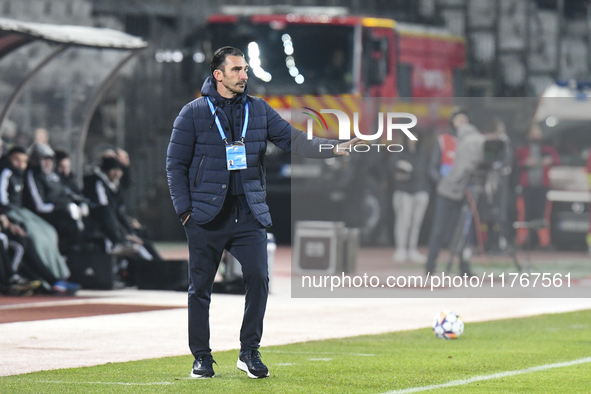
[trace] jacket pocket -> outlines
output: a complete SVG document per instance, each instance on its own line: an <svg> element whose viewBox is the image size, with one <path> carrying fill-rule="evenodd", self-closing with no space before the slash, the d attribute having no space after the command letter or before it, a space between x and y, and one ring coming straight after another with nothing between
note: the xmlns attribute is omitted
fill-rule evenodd
<svg viewBox="0 0 591 394"><path fill-rule="evenodd" d="M194 188L197 188L198 184L198 182L202 174L203 166L203 165L205 161L205 156L203 156L200 161L198 167L197 172L194 179Z"/></svg>

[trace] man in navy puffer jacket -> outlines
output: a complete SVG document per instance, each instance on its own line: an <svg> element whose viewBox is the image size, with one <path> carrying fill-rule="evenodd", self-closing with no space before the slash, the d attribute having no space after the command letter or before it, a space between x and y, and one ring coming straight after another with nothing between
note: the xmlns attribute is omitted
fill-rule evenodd
<svg viewBox="0 0 591 394"><path fill-rule="evenodd" d="M184 106L175 121L167 154L167 175L173 205L185 228L190 252L189 306L189 346L195 359L191 376L197 378L212 377L214 373L209 338L209 307L213 281L224 249L228 250L241 263L246 289L246 306L240 334L241 347L237 366L253 379L270 376L267 367L262 363L258 350L261 337L268 292L267 241L266 228L272 224L266 201L264 156L268 139L283 150L302 156L322 158L348 154L346 148L359 142L357 138L339 145L339 141L316 138L308 141L306 133L294 128L262 99L248 95L247 82L248 66L241 51L230 46L216 50L211 63L211 75L204 83L201 97ZM320 144L331 144L335 147L332 152L318 149ZM229 156L228 151L237 151L238 156Z"/></svg>

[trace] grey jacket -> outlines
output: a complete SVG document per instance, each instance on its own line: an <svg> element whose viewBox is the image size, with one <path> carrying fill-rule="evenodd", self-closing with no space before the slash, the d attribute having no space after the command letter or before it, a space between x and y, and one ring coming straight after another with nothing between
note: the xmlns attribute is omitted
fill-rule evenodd
<svg viewBox="0 0 591 394"><path fill-rule="evenodd" d="M442 196L452 200L459 201L463 199L466 188L472 175L484 160L484 154L483 150L484 146L485 138L473 125L466 124L459 127L457 131L457 144L455 161L452 169L448 176L444 177L440 182L437 188L437 193Z"/></svg>

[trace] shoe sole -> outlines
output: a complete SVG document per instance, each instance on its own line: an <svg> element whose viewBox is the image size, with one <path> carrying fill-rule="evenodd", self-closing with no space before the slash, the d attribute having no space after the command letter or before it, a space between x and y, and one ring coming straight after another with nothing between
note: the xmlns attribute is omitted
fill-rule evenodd
<svg viewBox="0 0 591 394"><path fill-rule="evenodd" d="M249 378L256 379L265 378L270 376L268 371L265 375L259 376L257 376L251 373L248 368L246 364L239 359L237 361L237 368L247 373L247 375Z"/></svg>
<svg viewBox="0 0 591 394"><path fill-rule="evenodd" d="M191 371L190 377L194 379L199 379L212 378L216 375L215 374L214 372L212 375L199 375L192 372Z"/></svg>

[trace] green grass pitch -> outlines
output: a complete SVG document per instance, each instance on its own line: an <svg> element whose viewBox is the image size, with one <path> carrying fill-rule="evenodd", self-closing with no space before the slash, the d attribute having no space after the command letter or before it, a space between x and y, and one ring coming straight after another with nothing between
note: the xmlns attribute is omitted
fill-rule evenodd
<svg viewBox="0 0 591 394"><path fill-rule="evenodd" d="M192 356L173 357L72 369L49 371L0 378L0 393L7 393L222 393L381 393L423 387L419 392L475 393L591 393L591 362L585 359L591 357L591 310L569 313L543 315L533 317L466 324L465 332L459 339L446 341L436 338L430 328L378 335L319 341L261 348L262 358L270 370L271 378L256 380L248 379L245 373L236 369L237 351L214 352L216 376L212 379L189 379ZM523 371L518 374L458 384L452 387L436 388L425 391L424 387L500 373L509 371ZM575 360L585 360L578 364L532 371L526 369Z"/></svg>

